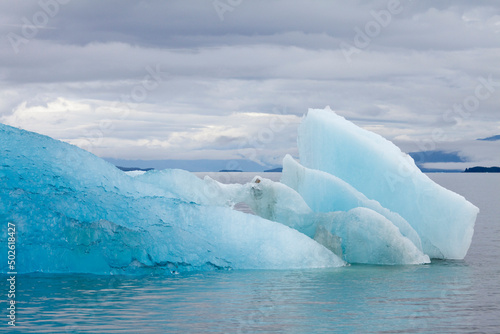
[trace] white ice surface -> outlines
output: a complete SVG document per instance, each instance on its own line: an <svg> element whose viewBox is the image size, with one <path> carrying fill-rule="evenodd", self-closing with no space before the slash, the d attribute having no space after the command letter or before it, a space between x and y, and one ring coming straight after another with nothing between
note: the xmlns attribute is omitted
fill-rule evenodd
<svg viewBox="0 0 500 334"><path fill-rule="evenodd" d="M404 153L391 142L376 134L360 128L327 108L325 110L311 109L299 127L298 144L301 164L306 167L326 172L346 182L370 199L378 201L380 205L398 214L406 220L420 236L424 252L432 258L464 259L471 242L476 217L479 209L461 196L436 184L418 169L411 157Z"/></svg>

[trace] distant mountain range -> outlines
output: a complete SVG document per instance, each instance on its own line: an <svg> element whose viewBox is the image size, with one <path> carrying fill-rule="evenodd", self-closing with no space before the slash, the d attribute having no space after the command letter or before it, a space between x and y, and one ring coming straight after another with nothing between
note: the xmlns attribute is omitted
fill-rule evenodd
<svg viewBox="0 0 500 334"><path fill-rule="evenodd" d="M462 172L471 173L495 173L500 172L500 167L488 167L478 166L470 168L466 168L465 171L461 169L446 169L426 168L422 165L426 163L434 163L439 162L443 163L464 162L469 162L467 159L459 155L459 152L448 152L436 150L430 151L412 152L408 153L414 160L418 168L425 173L434 173L438 172L451 173L458 173ZM500 135L477 140L492 141L500 140Z"/></svg>
<svg viewBox="0 0 500 334"><path fill-rule="evenodd" d="M464 172L467 173L500 173L500 167L489 167L475 166L477 167L467 168L466 168Z"/></svg>
<svg viewBox="0 0 500 334"><path fill-rule="evenodd" d="M500 140L500 135L496 135L494 136L493 136L485 138L478 139L476 140L485 141L496 141Z"/></svg>
<svg viewBox="0 0 500 334"><path fill-rule="evenodd" d="M420 165L424 163L435 162L467 162L467 160L460 156L458 152L448 152L436 150L432 150L434 151L430 151L410 152L408 153L414 160L417 165Z"/></svg>
<svg viewBox="0 0 500 334"><path fill-rule="evenodd" d="M193 172L217 172L223 170L254 172L263 172L267 170L279 167L279 165L261 165L253 161L241 159L231 160L212 160L208 159L190 160L131 160L108 158L103 159L117 166L120 166L120 169L127 168L133 168L133 170L139 170L156 169L160 170L165 169L181 169Z"/></svg>
<svg viewBox="0 0 500 334"><path fill-rule="evenodd" d="M277 165L271 166L265 166L249 160L240 159L236 160L211 160L207 159L191 160L129 160L109 158L103 158L107 161L113 164L124 171L139 170L147 171L153 169L181 169L193 172L282 172L282 167ZM434 150L432 151L412 152L408 153L413 159L422 172L427 173L439 172L458 173L465 171L462 169L447 169L425 168L424 163L444 163L448 162L453 163L468 162L467 159L459 155L459 152L449 152ZM478 166L464 170L468 173L475 172L498 172L499 167L485 167ZM500 140L500 135L477 140L493 141Z"/></svg>
<svg viewBox="0 0 500 334"><path fill-rule="evenodd" d="M115 166L119 169L126 172L129 171L147 171L155 169L153 168L143 168L133 167L129 167Z"/></svg>
<svg viewBox="0 0 500 334"><path fill-rule="evenodd" d="M263 171L265 172L282 172L283 168L281 167L276 168Z"/></svg>
<svg viewBox="0 0 500 334"><path fill-rule="evenodd" d="M448 169L426 168L423 166L425 163L448 162L467 162L467 160L460 156L458 152L448 152L436 150L431 151L409 152L408 154L413 158L417 166L422 172L427 173L443 173L441 172L450 173L459 173L464 171L460 169Z"/></svg>

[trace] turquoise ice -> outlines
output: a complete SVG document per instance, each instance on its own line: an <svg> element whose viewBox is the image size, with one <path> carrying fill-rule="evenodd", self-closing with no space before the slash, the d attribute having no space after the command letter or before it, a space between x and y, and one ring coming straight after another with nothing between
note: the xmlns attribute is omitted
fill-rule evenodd
<svg viewBox="0 0 500 334"><path fill-rule="evenodd" d="M163 272L172 273L195 270L310 268L343 266L344 262L332 252L305 235L284 225L220 206L202 205L187 200L178 193L189 193L199 189L189 189L188 185L180 183L167 187L154 186L129 176L103 160L74 146L40 135L0 124L0 216L2 221L15 223L17 231L17 272L77 272L106 274ZM2 238L0 242L2 248L7 250L7 240ZM8 272L5 259L2 263L2 272ZM194 175L182 172L196 179Z"/></svg>
<svg viewBox="0 0 500 334"><path fill-rule="evenodd" d="M298 144L301 164L306 167L326 172L346 182L369 199L377 201L383 207L398 214L408 222L418 234L422 242L423 251L432 258L463 259L468 251L472 239L474 226L479 209L459 195L437 184L419 170L410 156L404 153L391 142L372 132L362 129L327 108L323 110L311 109L299 128ZM322 197L318 194L318 200Z"/></svg>
<svg viewBox="0 0 500 334"><path fill-rule="evenodd" d="M184 170L151 171L132 177L92 154L76 147L41 135L0 124L0 216L2 221L15 223L17 231L17 272L74 272L108 274L149 273L153 272L168 273L203 270L319 268L343 266L350 263L393 265L429 263L431 258L462 259L469 248L478 209L461 196L439 186L418 170L412 159L384 138L355 126L330 110L310 110L300 126L298 142L300 163L289 156L284 157L281 183L257 176L248 184L222 184L208 177L201 179ZM233 206L241 202L247 203L256 215L234 211ZM2 261L1 272L8 272L7 261ZM1 238L0 246L7 249L7 239Z"/></svg>

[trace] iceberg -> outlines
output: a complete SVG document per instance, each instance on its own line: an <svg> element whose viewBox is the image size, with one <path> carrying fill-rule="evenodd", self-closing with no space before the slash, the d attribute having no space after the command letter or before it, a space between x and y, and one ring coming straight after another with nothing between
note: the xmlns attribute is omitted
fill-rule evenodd
<svg viewBox="0 0 500 334"><path fill-rule="evenodd" d="M318 241L331 249L335 252L335 248L329 247L333 240L334 245L342 250L342 254L336 253L350 263L389 265L418 264L430 263L429 257L420 250L407 238L403 236L398 228L390 221L378 213L370 209L362 207L358 207L346 212L334 212L332 218L319 225L314 238Z"/></svg>
<svg viewBox="0 0 500 334"><path fill-rule="evenodd" d="M336 267L346 264L338 256L306 235L281 224L219 206L202 205L184 199L195 196L196 190L188 182L182 187L182 179L195 183L196 176L183 171L164 171L177 183L154 185L129 176L103 160L74 146L40 135L0 124L0 215L2 221L16 224L16 269L18 273L39 272L75 272L105 274L119 274L153 272L175 273L184 271L226 269L271 269ZM0 270L4 273L8 272L6 257ZM0 246L7 250L7 240L2 237Z"/></svg>
<svg viewBox="0 0 500 334"><path fill-rule="evenodd" d="M305 167L325 172L346 182L369 199L377 201L381 206L399 215L407 221L420 237L423 251L432 258L445 259L464 259L472 239L476 217L480 210L463 197L437 184L419 170L410 156L402 152L396 145L376 134L358 127L335 113L329 107L323 110L311 108L299 127L298 144L301 165ZM307 184L301 192L308 198L308 202L317 200L325 203L326 199L321 200L321 194L305 194L311 190ZM322 210L326 204L317 203L317 210ZM287 184L292 184L292 180L287 179ZM352 196L350 202L355 200Z"/></svg>
<svg viewBox="0 0 500 334"><path fill-rule="evenodd" d="M252 182L245 185L237 192L237 197L229 198L229 202L234 201L240 201L245 203L258 215L264 218L279 222L299 231L312 238L332 251L348 263L388 265L417 264L429 263L430 259L408 238L402 234L400 229L388 219L374 210L363 207L356 207L350 210L321 213L313 212L298 192L282 183L276 182L257 176ZM409 235L412 230L410 226L406 226ZM418 235L411 235L418 241Z"/></svg>
<svg viewBox="0 0 500 334"><path fill-rule="evenodd" d="M352 263L390 265L430 263L430 258L462 259L469 248L478 209L461 196L439 186L418 170L412 159L382 137L357 127L328 109L310 110L300 126L298 141L300 163L288 155L284 157L281 183L257 176L248 184L222 184L207 176L203 180L188 171L174 169L127 174L89 152L45 136L0 124L0 219L16 226L16 271L20 273L37 272L74 272L103 274L174 273L203 270L319 268L344 266ZM235 211L234 205L245 202L256 215ZM2 273L10 272L5 257L0 268ZM0 246L7 248L7 239L1 238Z"/></svg>
<svg viewBox="0 0 500 334"><path fill-rule="evenodd" d="M399 215L381 206L377 201L368 199L366 196L344 181L333 175L318 170L314 170L303 167L290 156L286 155L283 161L283 170L281 182L296 190L314 212L348 211L358 207L362 207L370 209L382 215L398 228L401 234L406 237L420 250L422 250L421 241L419 236L409 223Z"/></svg>
<svg viewBox="0 0 500 334"><path fill-rule="evenodd" d="M283 224L306 235L323 245L348 263L390 265L430 263L429 258L415 244L420 245L420 239L406 221L397 215L391 215L375 205L371 206L392 218L399 226L372 209L355 206L346 210L337 209L333 212L317 213L312 210L298 192L283 183L277 182L258 176L254 177L252 181L246 184L222 184L207 176L202 180L185 171L179 170L165 170L142 174L136 178L153 185L158 185L160 189L165 188L171 189L173 185L185 185L178 188L176 195L187 201L203 205L209 205L233 207L237 203L243 202L249 206L255 214L263 218ZM405 230L408 236L413 237L414 241L401 233Z"/></svg>

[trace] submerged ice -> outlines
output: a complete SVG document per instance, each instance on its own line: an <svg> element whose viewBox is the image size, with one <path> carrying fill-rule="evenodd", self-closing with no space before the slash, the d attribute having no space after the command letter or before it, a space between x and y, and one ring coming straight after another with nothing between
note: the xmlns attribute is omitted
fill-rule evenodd
<svg viewBox="0 0 500 334"><path fill-rule="evenodd" d="M208 177L201 179L184 170L151 171L132 177L92 154L71 145L40 135L0 124L0 218L16 224L18 249L17 272L64 272L113 273L172 272L223 269L274 269L336 267L351 263L384 264L427 264L431 258L463 259L469 246L478 209L462 197L435 184L417 169L411 159L391 143L379 136L361 129L327 109L310 110L299 129L300 164L289 156L285 156L281 183L258 177L246 184L222 184ZM246 214L232 209L235 203L246 202L256 215ZM2 261L1 271L7 272L6 261Z"/></svg>

